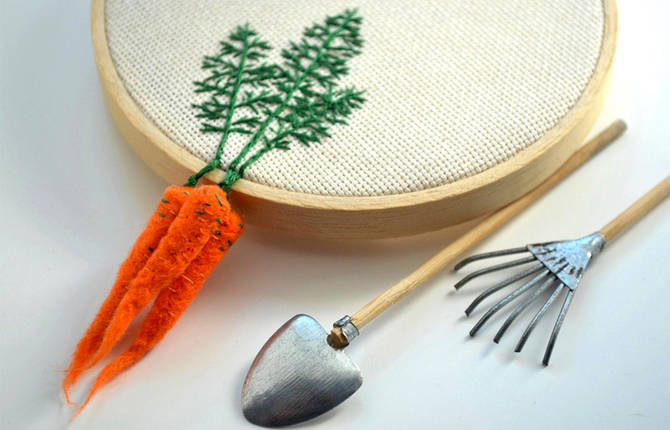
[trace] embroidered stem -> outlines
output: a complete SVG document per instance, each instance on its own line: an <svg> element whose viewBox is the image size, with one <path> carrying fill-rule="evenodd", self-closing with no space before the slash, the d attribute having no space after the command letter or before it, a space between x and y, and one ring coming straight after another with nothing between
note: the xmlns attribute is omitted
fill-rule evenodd
<svg viewBox="0 0 670 430"><path fill-rule="evenodd" d="M240 108L247 108L258 114L258 107L263 108L268 104L277 103L278 99L265 90L259 92L247 91L246 98L238 103L237 99L244 84L257 86L264 81L274 78L276 74L276 67L264 63L256 67L247 64L247 60L255 60L266 56L262 51L271 49L268 44L256 37L251 39L258 34L250 28L246 23L244 27L239 26L229 37L231 42L221 42L222 49L216 57L206 57L203 65L203 69L212 69L211 75L203 81L195 82L197 87L196 92L211 92L210 100L194 106L202 111L196 116L212 120L224 119L223 128L209 122L203 123L202 132L218 132L222 134L213 159L198 172L190 177L186 185L194 186L202 176L219 167L225 145L231 133L252 134L251 128L260 122L259 117L245 116L233 121L236 110ZM241 59L235 64L229 60L224 60L223 56L232 55ZM228 103L223 104L218 100L220 96L228 97ZM236 46L241 43L241 47Z"/></svg>
<svg viewBox="0 0 670 430"><path fill-rule="evenodd" d="M322 44L318 49L316 55L307 68L299 77L287 93L281 105L270 115L266 119L256 133L230 165L230 169L236 169L238 165L241 161L257 142L271 122L280 115L292 98L294 93L302 84L307 77L320 65L320 61L325 51L336 37L341 33L347 24L351 21L355 14L355 11L347 11L344 20L336 29Z"/></svg>
<svg viewBox="0 0 670 430"><path fill-rule="evenodd" d="M233 184L242 177L246 169L266 153L274 149L288 150L291 142L296 141L308 146L313 142L321 142L321 136L329 137L328 128L335 124L346 124L345 118L355 109L360 107L364 100L361 92L352 88L336 89L336 80L348 73L347 61L359 53L363 42L360 36L360 25L362 21L355 10L347 10L342 14L326 18L325 23L306 28L300 43L290 43L290 48L282 50L281 54L284 59L284 66L263 65L270 71L254 80L245 80L240 74L235 82L241 85L248 83L254 88L258 86L267 87L270 81L275 90L249 91L245 99L236 103L233 99L239 86L235 86L232 91L218 91L216 95L227 97L230 101L227 107L219 108L216 103L222 106L213 94L209 102L194 106L204 111L197 116L212 119L223 119L221 112L226 111L226 121L222 127L207 123L203 124L202 132L219 132L223 134L215 159L203 174L219 166L223 145L228 137L228 129L238 124L244 125L243 133L252 136L229 165L220 186L228 192ZM233 112L237 107L252 111L255 115L234 120ZM219 90L217 83L199 87L195 92ZM196 183L200 176L195 175L189 182ZM217 79L222 73L214 74L207 79ZM244 70L243 63L237 70ZM259 141L263 145L256 150ZM221 61L221 53L217 59ZM322 89L315 89L317 85Z"/></svg>
<svg viewBox="0 0 670 430"><path fill-rule="evenodd" d="M249 49L248 37L250 33L248 24L246 24L243 30L243 44L241 56L235 77L235 83L230 97L224 130L219 143L213 160L204 167L198 172L189 178L187 185L194 186L200 178L220 165L220 160L224 147L229 135L233 116L234 109L238 93L241 86L242 76Z"/></svg>
<svg viewBox="0 0 670 430"><path fill-rule="evenodd" d="M325 116L330 112L332 116L329 122L346 124L346 121L338 119L338 113L345 116L352 112L352 108L359 108L361 103L365 100L362 95L364 91L356 91L350 88L343 91L338 91L336 95L330 88L328 94L309 104L307 108L309 115L305 118L294 123L280 131L270 140L258 150L241 165L239 169L240 175L243 175L247 167L260 158L267 152L274 149L289 150L286 140L285 139L290 136L295 136L298 140L303 139L305 145L309 146L312 135L298 135L299 131L306 127L312 127L314 130L318 125L313 124L320 115ZM330 137L326 129L319 129L319 132L326 137ZM318 135L314 134L315 140L319 141Z"/></svg>

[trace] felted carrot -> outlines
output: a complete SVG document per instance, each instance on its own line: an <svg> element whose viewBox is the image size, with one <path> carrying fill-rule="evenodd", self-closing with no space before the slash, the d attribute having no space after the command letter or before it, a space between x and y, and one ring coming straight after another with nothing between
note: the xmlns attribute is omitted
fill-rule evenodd
<svg viewBox="0 0 670 430"><path fill-rule="evenodd" d="M116 280L108 296L102 305L96 316L77 346L63 382L62 387L67 402L70 403L68 390L76 381L94 354L98 350L106 329L115 311L125 294L131 281L144 266L173 221L187 197L191 187L171 186L166 189L160 202L145 228L136 241L127 258L122 264L119 269Z"/></svg>
<svg viewBox="0 0 670 430"><path fill-rule="evenodd" d="M160 341L167 332L177 321L197 294L210 273L243 231L243 224L236 212L232 212L226 221L221 221L217 229L213 230L209 239L199 255L191 263L181 276L177 278L171 286L167 287L160 292L140 328L130 347L107 365L98 376L86 400L76 413L84 408L98 389L125 369L138 361Z"/></svg>
<svg viewBox="0 0 670 430"><path fill-rule="evenodd" d="M283 66L263 61L271 47L247 25L237 27L220 46L219 54L205 57L201 67L211 73L204 80L195 82L196 92L208 98L192 105L198 112L196 116L202 120L201 132L221 134L213 159L187 180L187 185L194 187L204 175L221 167L226 142L231 135L241 135L248 139L234 159L227 164L224 179L218 184L189 189L191 194L170 212L154 215L166 219L150 221L150 226L161 222L161 229L148 239L139 239L127 261L123 264L112 292L77 348L63 385L65 393L83 370L94 365L114 347L133 319L150 301L155 301L131 346L105 367L98 377L84 405L105 383L146 354L176 322L228 248L242 232L242 219L230 209L227 195L236 181L244 176L245 170L270 150L289 150L292 141L309 146L330 135L329 127L346 123L346 118L364 102L362 91L337 86L336 81L348 73L347 61L359 53L362 43L359 30L361 19L354 10L348 10L305 29L300 43L291 43L289 49L282 50Z"/></svg>
<svg viewBox="0 0 670 430"><path fill-rule="evenodd" d="M192 190L190 195L183 204L177 216L170 225L169 229L143 267L129 284L128 290L119 304L106 330L99 348L87 367L92 367L109 352L125 332L134 317L166 287L179 277L200 252L209 239L210 233L218 224L216 219L227 219L231 210L228 204L223 205L218 203L225 195L218 186L206 185Z"/></svg>

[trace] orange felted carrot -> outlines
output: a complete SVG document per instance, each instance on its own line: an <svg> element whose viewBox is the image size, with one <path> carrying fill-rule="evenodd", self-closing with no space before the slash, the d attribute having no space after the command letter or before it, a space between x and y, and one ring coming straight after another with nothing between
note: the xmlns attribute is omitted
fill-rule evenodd
<svg viewBox="0 0 670 430"><path fill-rule="evenodd" d="M101 372L95 382L86 400L79 409L77 413L84 408L98 389L125 369L138 361L161 340L166 333L177 321L197 294L210 273L243 231L243 225L241 220L235 212L231 212L227 220L219 220L220 225L213 231L206 245L181 276L177 278L171 286L167 287L160 292L153 305L142 324L130 347L106 366Z"/></svg>
<svg viewBox="0 0 670 430"><path fill-rule="evenodd" d="M108 296L102 305L95 318L78 344L66 373L62 386L67 402L71 404L68 392L71 385L75 383L79 375L85 370L88 363L99 347L108 324L126 292L131 281L144 266L173 221L187 197L191 187L171 186L166 189L156 210L145 228L136 241L127 258L122 264L119 269L116 280Z"/></svg>
<svg viewBox="0 0 670 430"><path fill-rule="evenodd" d="M166 287L173 283L199 254L218 224L217 219L227 219L230 213L230 208L224 193L218 186L208 185L194 189L183 204L177 216L171 224L167 232L145 264L128 286L128 290L119 304L106 330L99 349L86 367L92 367L109 352L125 332L134 317ZM218 202L225 201L225 205Z"/></svg>
<svg viewBox="0 0 670 430"><path fill-rule="evenodd" d="M84 404L108 381L139 360L157 343L176 322L193 299L217 263L243 230L241 218L231 210L227 194L250 166L271 150L287 150L295 141L308 146L330 136L330 126L346 123L346 118L364 102L362 91L338 86L335 81L348 72L344 63L360 52L360 17L350 10L306 29L304 35L316 44L305 54L297 43L283 52L284 64L271 64L263 60L271 48L249 25L238 26L221 45L218 55L204 57L203 68L210 75L195 83L199 101L192 105L202 123L201 132L220 135L219 142L211 160L187 180L188 187L195 187L206 174L225 167L225 174L220 184L189 188L190 196L175 203L171 211L155 215L119 272L114 288L77 348L63 384L65 394L81 372L91 367L110 352L142 308L155 300L130 347L101 371ZM243 136L246 141L233 159L226 160L224 148L232 135ZM165 203L173 205L173 198L165 197Z"/></svg>

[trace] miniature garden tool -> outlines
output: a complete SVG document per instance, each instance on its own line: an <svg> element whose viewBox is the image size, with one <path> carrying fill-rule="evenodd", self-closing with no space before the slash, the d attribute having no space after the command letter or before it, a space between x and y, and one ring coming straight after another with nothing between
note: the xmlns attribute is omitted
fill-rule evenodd
<svg viewBox="0 0 670 430"><path fill-rule="evenodd" d="M522 335L515 348L515 352L520 352L534 328L553 302L566 290L565 297L547 345L542 363L547 366L559 332L584 271L588 266L591 260L601 252L606 243L611 241L625 229L644 216L670 194L670 176L668 176L601 229L594 233L579 239L526 245L528 246L478 254L465 259L455 266L455 271L472 262L484 259L515 254L529 253L532 255L481 269L471 273L456 284L454 288L459 289L469 281L482 275L517 266L527 266L525 270L488 288L476 298L465 311L468 316L483 300L500 290L519 281L526 280L519 287L501 299L486 312L474 326L470 332L470 336L474 336L481 327L495 314L511 302L525 294L522 301L514 308L493 339L497 344L513 321L545 291L553 291L531 320Z"/></svg>
<svg viewBox="0 0 670 430"><path fill-rule="evenodd" d="M445 248L404 279L371 301L351 317L346 316L335 323L329 336L316 320L307 315L297 315L280 327L262 348L251 365L242 389L242 404L245 417L253 423L264 426L280 426L294 424L317 416L335 407L356 391L362 383L362 377L359 369L342 350L359 334L359 330L392 305L442 269L465 251L485 238L533 202L622 133L626 127L624 121L615 122L571 156L566 163L535 189L509 205L486 217L478 225Z"/></svg>

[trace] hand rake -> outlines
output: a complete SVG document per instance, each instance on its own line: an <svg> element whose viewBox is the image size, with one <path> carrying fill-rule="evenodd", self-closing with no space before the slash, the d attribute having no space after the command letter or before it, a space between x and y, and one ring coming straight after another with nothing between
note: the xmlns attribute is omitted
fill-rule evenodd
<svg viewBox="0 0 670 430"><path fill-rule="evenodd" d="M514 267L524 266L525 270L491 286L474 299L465 312L468 317L481 302L493 294L508 286L521 282L520 286L494 304L479 320L470 331L470 336L474 336L483 325L494 315L510 303L520 298L520 302L511 312L500 328L493 340L498 343L506 331L518 316L540 297L547 290L552 292L530 321L515 347L515 352L520 352L538 322L557 298L565 291L564 300L548 342L542 362L546 366L549 362L556 340L576 290L581 280L584 271L594 257L598 255L605 245L626 228L641 218L670 194L670 176L668 176L599 231L579 239L526 245L528 246L484 253L472 256L463 260L453 268L457 270L474 261L516 254L531 254L521 258L495 265L472 272L455 284L455 288L459 289L471 280L483 275Z"/></svg>

